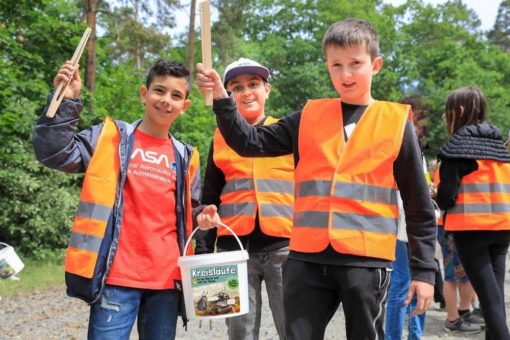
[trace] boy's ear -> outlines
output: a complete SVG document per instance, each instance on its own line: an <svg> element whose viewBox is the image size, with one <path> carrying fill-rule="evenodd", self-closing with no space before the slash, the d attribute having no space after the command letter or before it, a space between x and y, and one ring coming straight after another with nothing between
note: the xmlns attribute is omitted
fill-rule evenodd
<svg viewBox="0 0 510 340"><path fill-rule="evenodd" d="M376 75L381 69L383 65L383 60L381 56L377 56L373 61L372 63L373 75Z"/></svg>
<svg viewBox="0 0 510 340"><path fill-rule="evenodd" d="M147 89L143 84L140 88L140 97L141 101L144 105L146 104L145 99L148 91Z"/></svg>
<svg viewBox="0 0 510 340"><path fill-rule="evenodd" d="M191 100L190 99L186 99L184 103L183 107L180 113L180 115L183 115L187 109L188 109L191 104Z"/></svg>

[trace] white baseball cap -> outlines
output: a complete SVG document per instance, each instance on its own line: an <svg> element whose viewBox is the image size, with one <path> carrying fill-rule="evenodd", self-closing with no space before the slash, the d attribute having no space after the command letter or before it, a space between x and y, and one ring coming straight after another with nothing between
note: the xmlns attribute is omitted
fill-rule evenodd
<svg viewBox="0 0 510 340"><path fill-rule="evenodd" d="M223 82L225 87L230 80L239 75L244 74L255 74L261 77L265 81L267 82L270 76L270 73L268 69L257 62L247 58L239 58L238 60L233 62L226 67L223 78Z"/></svg>

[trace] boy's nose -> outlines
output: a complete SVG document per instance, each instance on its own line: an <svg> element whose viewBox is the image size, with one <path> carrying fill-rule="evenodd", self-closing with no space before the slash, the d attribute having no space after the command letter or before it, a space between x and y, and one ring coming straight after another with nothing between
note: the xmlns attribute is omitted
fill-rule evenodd
<svg viewBox="0 0 510 340"><path fill-rule="evenodd" d="M162 103L169 104L171 99L171 96L169 95L163 95L160 100Z"/></svg>
<svg viewBox="0 0 510 340"><path fill-rule="evenodd" d="M352 77L353 73L350 69L346 68L344 69L340 72L340 76L343 78L348 78Z"/></svg>
<svg viewBox="0 0 510 340"><path fill-rule="evenodd" d="M250 94L252 92L250 88L248 87L243 87L240 92L243 95Z"/></svg>

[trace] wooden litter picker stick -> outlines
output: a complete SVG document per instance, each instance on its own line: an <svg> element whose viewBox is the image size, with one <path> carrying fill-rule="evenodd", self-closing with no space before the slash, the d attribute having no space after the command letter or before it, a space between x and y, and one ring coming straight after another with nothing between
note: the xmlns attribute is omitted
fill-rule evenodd
<svg viewBox="0 0 510 340"><path fill-rule="evenodd" d="M209 0L203 0L199 3L200 13L201 40L202 56L202 62L205 68L209 70L212 69L212 63L211 40L210 4ZM205 103L206 106L212 106L213 102L213 94L211 90L204 95Z"/></svg>
<svg viewBox="0 0 510 340"><path fill-rule="evenodd" d="M71 80L70 79L66 81L61 81L58 85L47 112L45 117L53 118L62 100ZM71 60L72 65L74 69L77 65L83 52L91 33L91 29L87 28L84 33L77 48L76 49Z"/></svg>

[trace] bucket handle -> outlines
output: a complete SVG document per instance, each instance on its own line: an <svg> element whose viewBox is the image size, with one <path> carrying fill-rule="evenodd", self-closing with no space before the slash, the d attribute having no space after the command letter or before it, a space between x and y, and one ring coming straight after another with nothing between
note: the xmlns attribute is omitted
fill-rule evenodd
<svg viewBox="0 0 510 340"><path fill-rule="evenodd" d="M225 224L221 223L223 222L218 222L219 226L226 228L235 238L237 241L242 251L244 252L245 250L239 238L238 237L230 227ZM184 249L183 256L186 256L189 245L194 235L200 228L198 227L194 229L190 235L185 245Z"/></svg>

